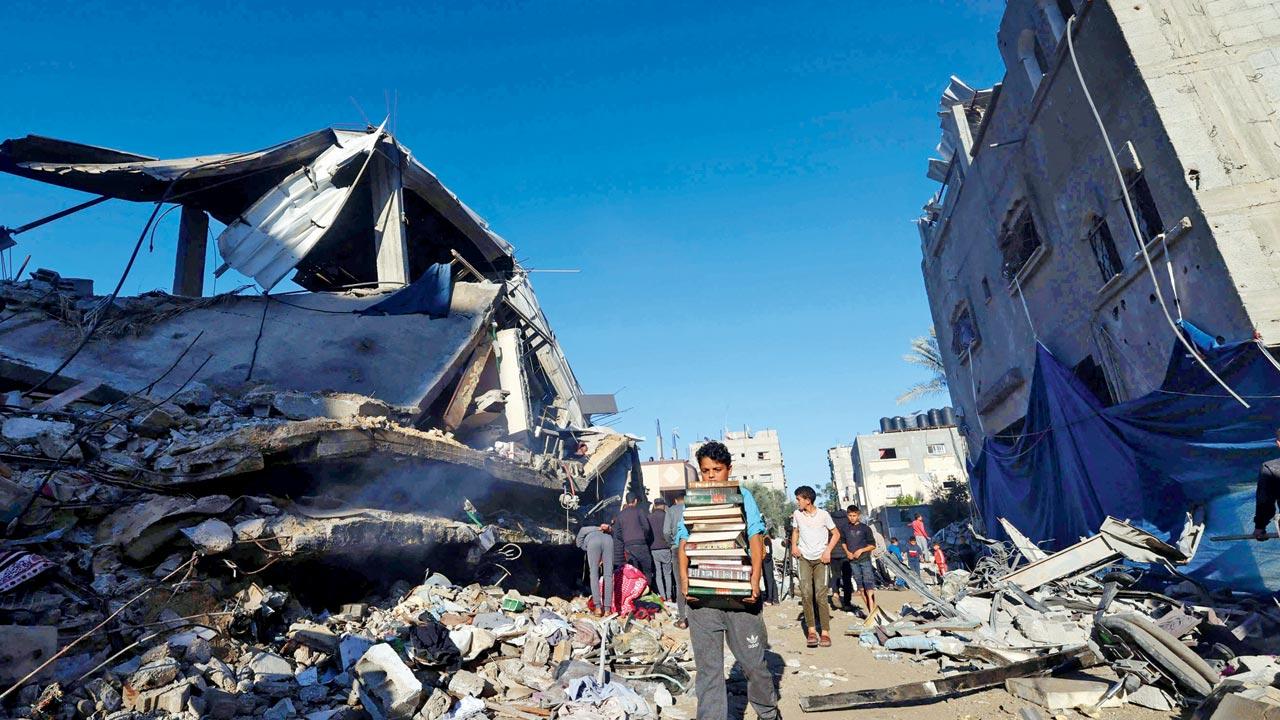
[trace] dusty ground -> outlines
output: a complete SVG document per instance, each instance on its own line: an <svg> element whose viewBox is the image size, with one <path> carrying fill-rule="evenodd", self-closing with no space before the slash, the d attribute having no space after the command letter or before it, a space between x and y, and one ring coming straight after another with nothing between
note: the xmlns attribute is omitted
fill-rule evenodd
<svg viewBox="0 0 1280 720"><path fill-rule="evenodd" d="M1009 695L1002 689L992 689L937 703L908 707L851 710L808 714L802 712L798 704L798 697L875 688L939 678L936 662L918 664L906 659L895 662L874 659L872 650L859 646L856 636L845 636L845 631L855 627L860 631L861 617L850 612L832 611L833 647L808 649L796 618L799 611L798 601L790 600L782 604L767 606L764 612L769 635L771 668L780 679L782 715L790 720L804 716L819 720L841 720L846 717L861 720L996 720L1017 718L1018 709L1034 705ZM1157 712L1131 705L1104 709L1098 717L1104 720L1163 720L1180 717L1180 713ZM919 602L919 596L907 591L885 591L878 594L881 603L895 611L905 602ZM694 716L696 705L691 693L678 699L677 706ZM1076 711L1067 711L1058 717L1083 720L1086 716ZM800 667L787 667L786 660L799 660ZM755 712L747 708L745 718L753 720ZM678 635L681 631L669 626L664 630ZM823 678L828 674L836 676L835 680ZM740 707L744 699L730 705ZM833 686L824 687L824 679Z"/></svg>

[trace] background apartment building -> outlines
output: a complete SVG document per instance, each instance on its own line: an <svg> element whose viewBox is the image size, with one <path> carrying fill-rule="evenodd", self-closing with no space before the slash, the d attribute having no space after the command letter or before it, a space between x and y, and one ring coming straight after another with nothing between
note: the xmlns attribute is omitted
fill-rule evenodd
<svg viewBox="0 0 1280 720"><path fill-rule="evenodd" d="M925 282L952 395L971 441L996 433L1017 433L1024 411L1038 340L1107 405L1147 394L1161 383L1175 340L1138 243L1145 243L1171 316L1184 318L1211 335L1235 341L1258 335L1269 347L1280 343L1280 94L1280 4L1269 0L1214 0L1189 6L1180 0L1129 2L1062 0L1009 0L997 38L1006 69L1001 84L976 92L954 78L941 100L941 159L930 160L929 176L943 183L919 220ZM1066 41L1069 18L1076 57L1116 152L1137 218L1134 224L1122 200L1121 184L1076 76Z"/></svg>
<svg viewBox="0 0 1280 720"><path fill-rule="evenodd" d="M857 504L871 517L880 507L893 504L900 498L911 495L926 502L936 491L949 484L967 482L965 467L965 442L956 426L948 424L928 424L923 422L917 427L914 423L906 429L858 435L852 446L839 446L828 451L832 472L832 478L842 505Z"/></svg>
<svg viewBox="0 0 1280 720"><path fill-rule="evenodd" d="M652 500L660 495L670 502L675 496L685 490L687 482L696 479L697 472L689 461L677 459L671 460L652 460L641 463L642 481L647 499Z"/></svg>
<svg viewBox="0 0 1280 720"><path fill-rule="evenodd" d="M748 430L725 432L720 441L726 445L733 457L732 478L740 482L757 484L787 493L783 456L777 431L769 429L752 432ZM694 458L698 449L704 442L690 444L689 457Z"/></svg>

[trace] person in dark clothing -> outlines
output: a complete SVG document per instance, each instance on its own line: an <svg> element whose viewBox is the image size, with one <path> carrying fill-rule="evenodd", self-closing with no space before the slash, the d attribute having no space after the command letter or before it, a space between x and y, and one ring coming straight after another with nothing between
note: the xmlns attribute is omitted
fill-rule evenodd
<svg viewBox="0 0 1280 720"><path fill-rule="evenodd" d="M861 522L860 507L851 504L846 511L846 531L842 538L842 544L849 559L852 574L856 582L866 610L865 625L870 626L874 624L876 612L875 590L876 582L871 553L875 552L876 544L873 532L869 525Z"/></svg>
<svg viewBox="0 0 1280 720"><path fill-rule="evenodd" d="M633 492L627 495L627 503L620 512L613 526L616 542L623 547L625 562L632 565L645 574L650 589L656 590L653 559L650 550L653 541L651 525L646 510L640 506L641 495Z"/></svg>
<svg viewBox="0 0 1280 720"><path fill-rule="evenodd" d="M764 546L765 550L765 557L763 567L763 575L765 587L764 602L774 604L779 603L778 587L775 575L774 560L772 542L773 528L767 528Z"/></svg>
<svg viewBox="0 0 1280 720"><path fill-rule="evenodd" d="M1254 537L1260 541L1267 539L1267 528L1277 511L1277 506L1280 502L1280 457L1266 462L1261 466L1257 483L1255 516L1254 521L1255 528ZM1276 444L1280 448L1280 428L1276 429Z"/></svg>
<svg viewBox="0 0 1280 720"><path fill-rule="evenodd" d="M667 510L665 501L661 496L653 500L653 508L648 517L650 525L652 537L650 549L654 564L654 570L656 585L653 589L666 601L671 601L674 597L674 579L671 548L664 535L664 529Z"/></svg>
<svg viewBox="0 0 1280 720"><path fill-rule="evenodd" d="M831 603L835 608L851 609L853 590L851 568L848 556L845 551L843 542L838 542L832 551L829 569L829 590L831 597ZM849 528L849 523L844 514L834 513L832 517L840 538L844 538Z"/></svg>

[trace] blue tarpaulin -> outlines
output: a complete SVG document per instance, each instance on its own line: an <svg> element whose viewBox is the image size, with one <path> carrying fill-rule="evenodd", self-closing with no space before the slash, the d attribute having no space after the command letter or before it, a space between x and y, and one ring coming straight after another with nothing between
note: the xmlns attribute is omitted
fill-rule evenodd
<svg viewBox="0 0 1280 720"><path fill-rule="evenodd" d="M452 265L445 263L431 265L419 278L378 303L358 312L361 315L392 315L425 314L433 318L447 318L451 305L453 288L452 283Z"/></svg>
<svg viewBox="0 0 1280 720"><path fill-rule="evenodd" d="M1107 408L1042 345L1038 346L1024 427L1018 437L988 437L970 469L974 501L989 533L1001 534L997 518L1003 517L1046 549L1059 550L1095 533L1108 514L1176 541L1188 512L1199 506L1205 509L1208 535L1249 533L1253 530L1254 492L1259 465L1280 455L1275 440L1280 418L1280 372L1257 342L1224 343L1187 324L1184 330L1216 372L1252 406L1248 409L1229 396L1177 342L1162 386L1148 395ZM1209 584L1254 591L1280 590L1280 541L1212 542L1206 539L1184 572Z"/></svg>

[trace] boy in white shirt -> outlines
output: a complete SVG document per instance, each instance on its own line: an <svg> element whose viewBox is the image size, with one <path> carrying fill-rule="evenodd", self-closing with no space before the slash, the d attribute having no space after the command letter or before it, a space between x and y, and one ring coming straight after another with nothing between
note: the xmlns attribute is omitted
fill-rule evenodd
<svg viewBox="0 0 1280 720"><path fill-rule="evenodd" d="M792 552L797 564L805 623L808 629L807 647L831 647L829 608L826 601L827 569L831 561L831 552L839 541L839 534L829 513L815 506L816 493L811 486L802 486L795 491L798 509L793 514L793 527L791 540Z"/></svg>

